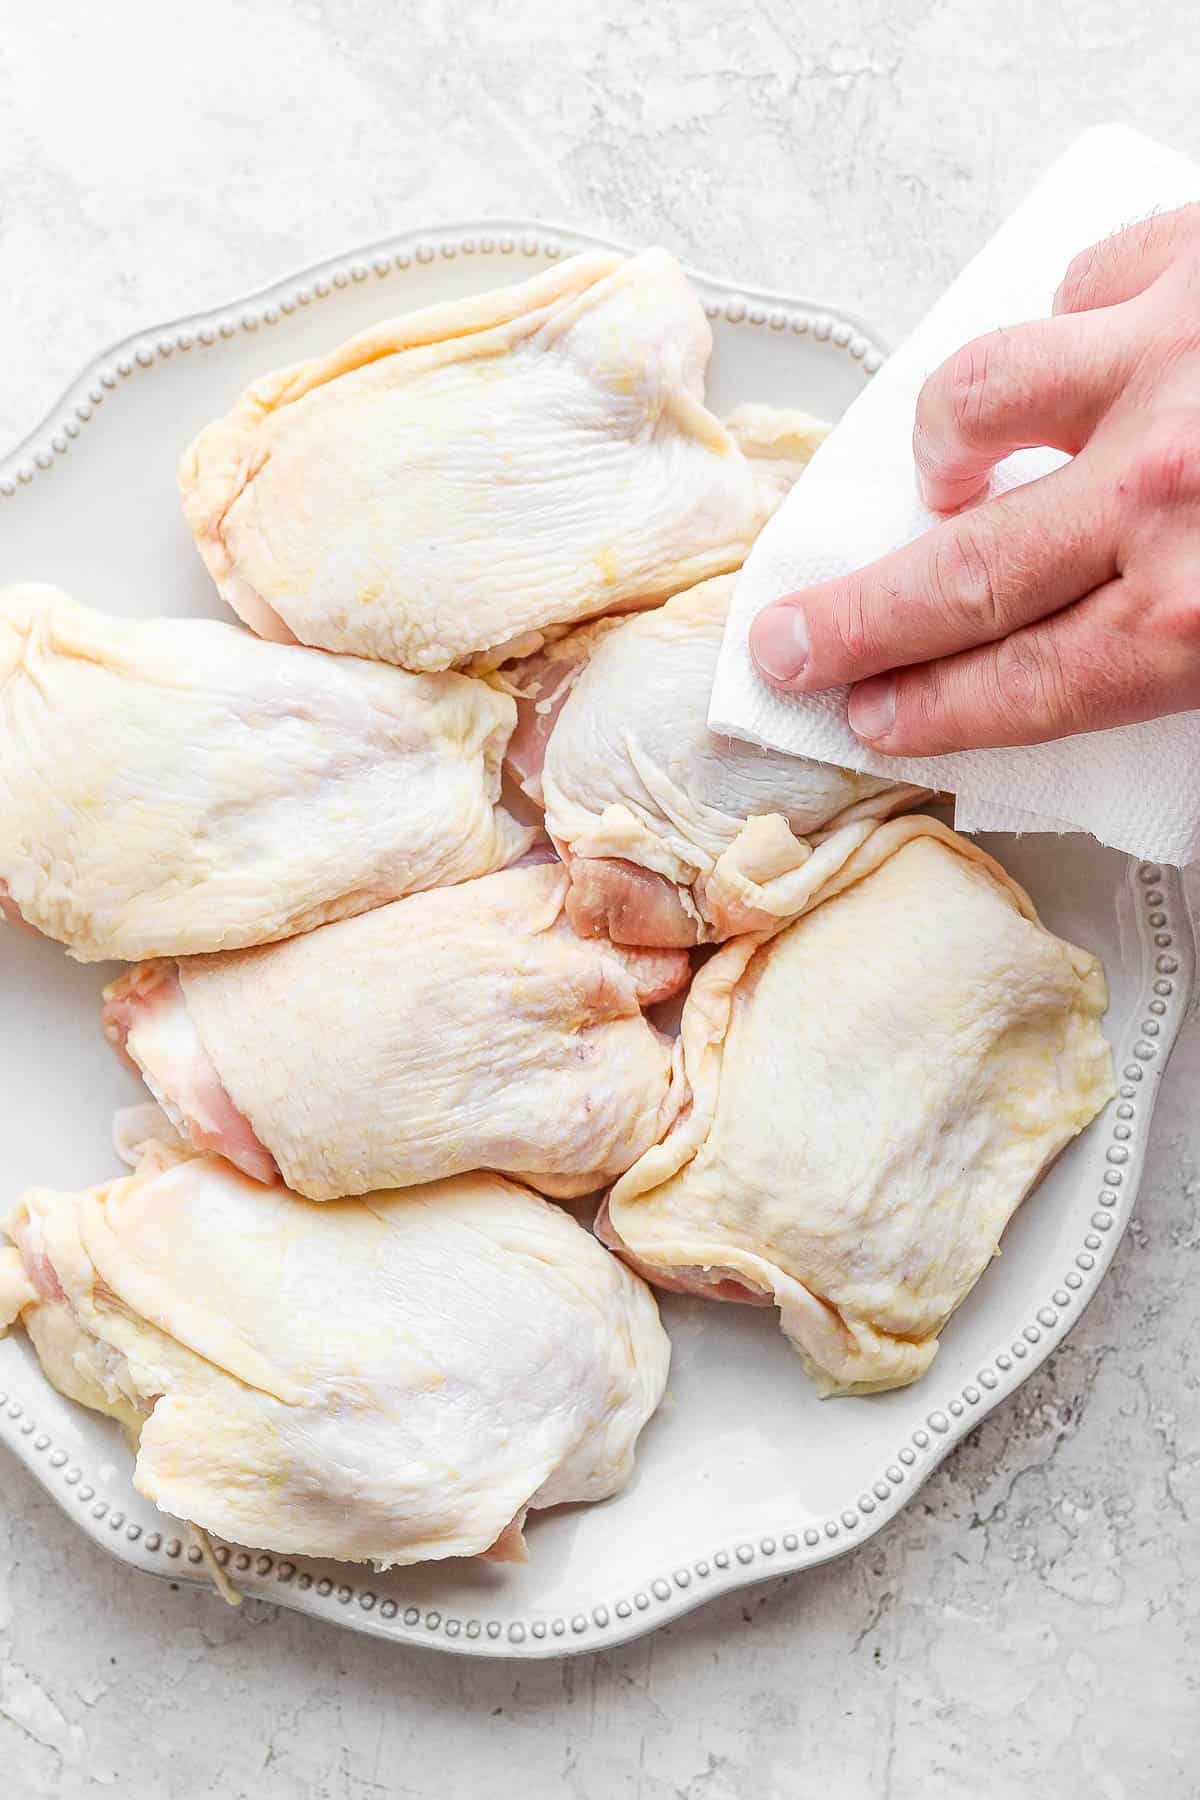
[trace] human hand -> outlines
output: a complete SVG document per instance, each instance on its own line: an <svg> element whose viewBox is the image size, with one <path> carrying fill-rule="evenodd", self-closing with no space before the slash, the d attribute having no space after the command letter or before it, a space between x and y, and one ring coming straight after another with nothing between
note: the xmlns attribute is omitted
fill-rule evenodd
<svg viewBox="0 0 1200 1800"><path fill-rule="evenodd" d="M913 446L922 495L931 510L957 513L908 546L849 576L786 596L763 610L750 631L751 654L763 675L797 694L850 682L849 723L860 740L884 754L926 755L966 748L1026 744L1138 721L1200 706L1200 204L1131 227L1076 257L1055 296L1052 318L989 334L964 347L928 379L918 401ZM975 505L994 466L1018 448L1051 445L1074 460L1023 487Z"/></svg>

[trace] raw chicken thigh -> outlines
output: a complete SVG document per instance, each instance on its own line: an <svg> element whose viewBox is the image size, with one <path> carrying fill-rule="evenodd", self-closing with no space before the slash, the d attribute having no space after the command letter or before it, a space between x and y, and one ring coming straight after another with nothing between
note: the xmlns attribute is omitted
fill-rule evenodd
<svg viewBox="0 0 1200 1800"><path fill-rule="evenodd" d="M544 809L542 775L547 748L564 706L602 638L630 621L627 615L605 615L570 630L566 635L551 639L535 653L509 662L491 676L493 683L516 698L518 721L505 752L503 772L540 812Z"/></svg>
<svg viewBox="0 0 1200 1800"><path fill-rule="evenodd" d="M925 791L717 736L707 728L707 707L734 578L725 575L689 589L655 612L574 634L543 652L532 668L538 698L523 703L508 759L529 795L543 799L548 830L571 870L568 912L578 931L636 945L685 945L720 940L767 923L760 909L747 910L728 855L751 817L780 813L797 839L807 839L851 818L884 818ZM517 689L523 685L519 667L511 679Z"/></svg>
<svg viewBox="0 0 1200 1800"><path fill-rule="evenodd" d="M165 1511L253 1548L390 1565L490 1552L498 1560L524 1560L522 1527L527 1509L608 1497L629 1479L637 1436L663 1394L670 1349L648 1290L564 1212L502 1177L484 1174L320 1207L249 1181L217 1158L147 1161L135 1175L74 1194L35 1189L18 1203L7 1227L18 1248L0 1251L0 1330L20 1315L48 1377L66 1396L120 1420L136 1445L135 1488Z"/></svg>
<svg viewBox="0 0 1200 1800"><path fill-rule="evenodd" d="M9 913L64 944L82 962L234 948L284 937L418 890L483 874L517 858L533 836L498 804L502 755L516 720L514 702L484 683L454 674L423 676L261 641L228 624L187 619L121 620L92 612L51 586L21 585L0 591L0 895Z"/></svg>
<svg viewBox="0 0 1200 1800"><path fill-rule="evenodd" d="M698 974L684 1009L681 1035L692 1108L614 1187L600 1233L654 1279L717 1297L772 1298L809 1373L827 1391L898 1387L922 1375L935 1354L939 1331L995 1254L1006 1223L1050 1161L1097 1114L1114 1091L1110 1051L1100 1028L1107 993L1099 961L1044 930L1023 891L979 848L928 817L915 816L874 827L848 826L776 888L789 884L795 924L728 944ZM759 821L761 834L785 830L782 821Z"/></svg>
<svg viewBox="0 0 1200 1800"><path fill-rule="evenodd" d="M521 284L435 306L371 329L324 357L263 377L191 445L179 468L185 516L223 598L260 634L390 661L414 670L436 670L533 651L550 628L606 612L645 607L704 577L736 567L825 429L807 414L747 407L725 428L704 406L704 379L712 341L704 311L678 264L661 249L628 259L607 252L578 256Z"/></svg>
<svg viewBox="0 0 1200 1800"><path fill-rule="evenodd" d="M680 1103L672 1043L647 1022L640 1009L677 992L689 977L687 955L677 951L632 951L577 937L562 915L567 876L558 864L517 868L434 894L420 895L278 946L232 954L142 965L107 989L106 1030L137 1066L170 1117L196 1146L219 1151L260 1181L278 1172L294 1190L317 1201L488 1168L520 1175L545 1192L564 1197L592 1191L624 1170L666 1132Z"/></svg>

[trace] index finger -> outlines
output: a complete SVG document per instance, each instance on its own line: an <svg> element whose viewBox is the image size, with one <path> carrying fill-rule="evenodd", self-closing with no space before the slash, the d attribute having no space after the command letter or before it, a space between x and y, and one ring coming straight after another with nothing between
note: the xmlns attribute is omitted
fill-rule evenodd
<svg viewBox="0 0 1200 1800"><path fill-rule="evenodd" d="M1097 480L1085 453L1056 471L945 521L909 545L848 576L786 596L765 608L751 625L750 650L759 669L769 679L796 692L814 692L992 642L1067 605L1113 577L1117 570L1116 528L1105 485Z"/></svg>

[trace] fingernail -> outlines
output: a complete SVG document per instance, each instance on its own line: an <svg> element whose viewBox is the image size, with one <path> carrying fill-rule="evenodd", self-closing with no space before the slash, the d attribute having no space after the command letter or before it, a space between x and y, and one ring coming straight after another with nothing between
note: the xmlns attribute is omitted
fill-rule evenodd
<svg viewBox="0 0 1200 1800"><path fill-rule="evenodd" d="M855 735L869 742L879 742L887 738L894 728L896 712L895 676L886 675L872 678L857 685L852 690L848 705L848 721Z"/></svg>
<svg viewBox="0 0 1200 1800"><path fill-rule="evenodd" d="M751 634L751 649L754 660L763 674L776 681L784 682L796 680L804 671L809 659L810 643L803 611L795 605L774 604L767 607L755 620Z"/></svg>

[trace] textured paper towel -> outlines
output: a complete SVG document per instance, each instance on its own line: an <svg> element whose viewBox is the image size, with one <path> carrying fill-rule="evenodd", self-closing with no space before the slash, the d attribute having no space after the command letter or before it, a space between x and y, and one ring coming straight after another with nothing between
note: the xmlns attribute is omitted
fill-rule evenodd
<svg viewBox="0 0 1200 1800"><path fill-rule="evenodd" d="M1046 315L1070 257L1123 225L1200 197L1200 166L1119 125L1088 130L1066 152L855 401L754 547L736 587L710 705L711 729L769 747L954 792L961 830L1086 830L1107 844L1151 860L1179 864L1200 860L1200 712L1020 749L976 751L928 758L888 758L866 750L847 727L844 688L810 696L785 696L758 677L747 650L748 625L763 605L789 591L849 572L908 542L936 522L917 497L910 446L915 403L924 378L966 342L991 329ZM992 493L1018 486L1065 461L1058 452L1034 449L1007 458L993 476Z"/></svg>

